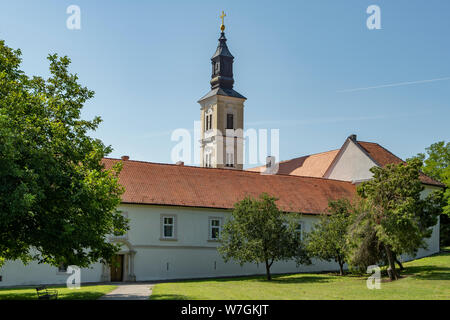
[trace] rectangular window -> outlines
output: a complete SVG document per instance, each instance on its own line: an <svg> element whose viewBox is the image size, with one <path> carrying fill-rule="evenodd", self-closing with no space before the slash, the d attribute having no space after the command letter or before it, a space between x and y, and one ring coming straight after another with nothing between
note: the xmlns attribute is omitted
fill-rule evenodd
<svg viewBox="0 0 450 320"><path fill-rule="evenodd" d="M163 238L175 238L175 217L171 216L164 216L163 219L163 223L162 227L163 231Z"/></svg>
<svg viewBox="0 0 450 320"><path fill-rule="evenodd" d="M58 267L58 272L62 273L66 273L67 271L67 264L63 263L60 263Z"/></svg>
<svg viewBox="0 0 450 320"><path fill-rule="evenodd" d="M129 238L128 237L128 230L122 235L117 234L113 233L110 237L110 240L125 239ZM122 212L121 215L126 219L128 219L128 212Z"/></svg>
<svg viewBox="0 0 450 320"><path fill-rule="evenodd" d="M219 218L210 218L209 223L210 223L209 227L209 239L212 240L219 240L220 235L221 231L221 219Z"/></svg>
<svg viewBox="0 0 450 320"><path fill-rule="evenodd" d="M212 114L207 114L205 117L205 131L209 131L208 130L212 129Z"/></svg>
<svg viewBox="0 0 450 320"><path fill-rule="evenodd" d="M234 129L233 116L233 114L227 114L227 129Z"/></svg>

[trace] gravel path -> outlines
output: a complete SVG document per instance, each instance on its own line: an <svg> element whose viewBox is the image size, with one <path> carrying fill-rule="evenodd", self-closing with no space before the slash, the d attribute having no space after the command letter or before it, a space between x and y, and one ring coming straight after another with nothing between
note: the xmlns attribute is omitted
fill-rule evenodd
<svg viewBox="0 0 450 320"><path fill-rule="evenodd" d="M153 284L118 284L117 288L98 299L100 300L148 300L152 292Z"/></svg>

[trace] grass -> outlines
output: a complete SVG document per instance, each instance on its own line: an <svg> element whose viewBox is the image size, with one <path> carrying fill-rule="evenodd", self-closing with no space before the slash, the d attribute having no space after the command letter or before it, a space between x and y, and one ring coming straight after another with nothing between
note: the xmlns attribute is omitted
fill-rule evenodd
<svg viewBox="0 0 450 320"><path fill-rule="evenodd" d="M383 279L380 289L369 290L366 285L367 276L357 276L351 275L343 277L329 273L284 275L274 275L272 281L266 281L263 276L202 280L195 280L156 284L153 289L153 293L150 299L155 300L168 299L175 300L195 300L199 299L214 300L224 299L229 300L251 300L256 299L260 300L271 299L277 300L324 299L342 300L347 299L353 300L358 299L368 300L373 299L385 299L392 300L399 299L414 300L437 299L450 300L450 252L446 251L432 256L405 263L405 269L402 273L402 279L393 282Z"/></svg>
<svg viewBox="0 0 450 320"><path fill-rule="evenodd" d="M118 286L110 285L92 285L88 286L83 286L79 289L70 289L66 287L60 286L55 286L47 287L50 289L56 289L58 292L58 299L67 300L93 300L97 299L116 288ZM37 300L36 287L27 287L29 288L0 289L0 300Z"/></svg>

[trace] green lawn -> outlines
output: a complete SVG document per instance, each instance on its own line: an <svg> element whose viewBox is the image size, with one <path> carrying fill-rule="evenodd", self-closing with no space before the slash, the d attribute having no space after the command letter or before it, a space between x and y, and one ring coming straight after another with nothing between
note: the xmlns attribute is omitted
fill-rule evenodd
<svg viewBox="0 0 450 320"><path fill-rule="evenodd" d="M287 299L291 300L298 299L384 299L392 300L397 299L450 299L450 252L444 252L432 256L405 263L406 270L402 272L403 278L397 281L389 282L383 278L380 289L369 290L366 286L367 277L355 276L349 276L341 277L337 275L328 273L312 274L278 275L270 282L259 276L228 279L198 280L164 283L155 285L151 299L193 299L227 299L271 299L280 300Z"/></svg>
<svg viewBox="0 0 450 320"><path fill-rule="evenodd" d="M60 286L53 287L53 286L48 289L56 289L58 292L58 299L69 300L93 300L97 299L107 293L118 287L113 285L92 285L90 286L83 286L79 289L70 289L66 287ZM28 288L0 289L0 300L30 300L37 299L37 296L35 287L31 287Z"/></svg>

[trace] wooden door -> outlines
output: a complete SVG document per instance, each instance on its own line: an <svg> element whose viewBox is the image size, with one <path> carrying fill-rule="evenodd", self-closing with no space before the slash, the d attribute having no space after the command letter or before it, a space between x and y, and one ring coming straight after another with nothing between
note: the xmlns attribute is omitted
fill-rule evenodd
<svg viewBox="0 0 450 320"><path fill-rule="evenodd" d="M123 281L123 268L124 256L122 255L116 255L112 257L111 266L111 281L114 282L118 282Z"/></svg>

